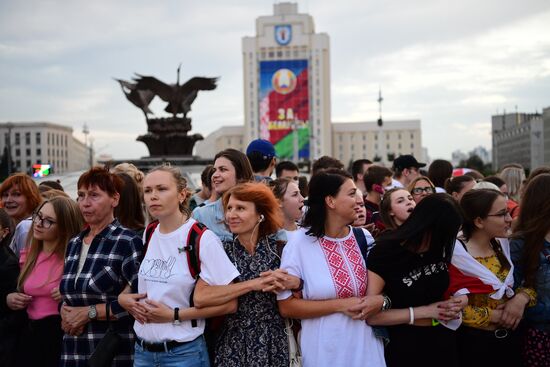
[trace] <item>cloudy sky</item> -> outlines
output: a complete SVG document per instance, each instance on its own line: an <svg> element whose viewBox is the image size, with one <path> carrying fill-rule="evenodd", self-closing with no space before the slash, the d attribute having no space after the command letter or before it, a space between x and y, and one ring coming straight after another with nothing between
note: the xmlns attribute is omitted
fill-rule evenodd
<svg viewBox="0 0 550 367"><path fill-rule="evenodd" d="M134 72L155 76L167 82L175 82L177 65L182 62L182 79L194 76L222 76L217 90L200 94L193 106L193 131L206 135L223 125L243 124L241 37L255 35L255 17L272 14L273 0L162 0L28 1L0 0L0 121L48 121L71 125L79 138L84 123L88 124L98 153L111 154L116 158L134 158L148 154L145 145L134 139L147 131L142 113L125 99L113 77L129 79ZM449 158L454 149L467 151L478 145L490 146L490 117L498 111L539 112L550 105L550 2L546 0L462 0L342 0L299 0L299 11L313 15L317 32L329 33L331 44L332 120L341 122L375 120L378 116L377 95L380 84L384 94L383 114L385 119L417 118L422 120L423 143L432 158ZM161 103L153 103L152 110L161 111Z"/></svg>

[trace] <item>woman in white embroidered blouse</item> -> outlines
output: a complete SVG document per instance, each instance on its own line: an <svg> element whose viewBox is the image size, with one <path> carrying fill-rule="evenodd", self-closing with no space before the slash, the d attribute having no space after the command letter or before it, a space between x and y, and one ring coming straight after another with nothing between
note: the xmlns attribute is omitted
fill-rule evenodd
<svg viewBox="0 0 550 367"><path fill-rule="evenodd" d="M363 320L368 316L381 310L384 301L383 296L366 296L367 270L360 246L360 242L367 246L373 244L373 239L368 231L360 229L352 230L350 225L356 220L356 187L350 175L346 171L330 169L317 174L312 177L309 188L309 208L304 219L304 229L299 229L288 243L283 251L281 267L286 269L288 273L300 277L303 281L302 299L289 291L278 294L280 312L284 316L302 320L301 345L304 366L352 367L357 366L385 366L382 341L376 338L372 329ZM361 305L361 311L351 312L350 307Z"/></svg>

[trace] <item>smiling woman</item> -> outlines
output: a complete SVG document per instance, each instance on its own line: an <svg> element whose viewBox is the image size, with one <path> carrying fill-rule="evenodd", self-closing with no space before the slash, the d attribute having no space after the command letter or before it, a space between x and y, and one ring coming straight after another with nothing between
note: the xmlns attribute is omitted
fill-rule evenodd
<svg viewBox="0 0 550 367"><path fill-rule="evenodd" d="M30 217L35 208L39 205L42 199L36 183L27 175L23 173L16 173L7 178L0 187L0 195L3 207L7 213L13 220L16 225L16 229L10 247L19 258L20 253L27 246L26 239L32 222Z"/></svg>

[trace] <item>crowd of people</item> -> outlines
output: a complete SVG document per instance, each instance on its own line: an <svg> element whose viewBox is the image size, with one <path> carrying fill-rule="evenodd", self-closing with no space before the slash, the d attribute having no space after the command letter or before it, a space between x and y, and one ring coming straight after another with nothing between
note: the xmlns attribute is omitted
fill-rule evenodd
<svg viewBox="0 0 550 367"><path fill-rule="evenodd" d="M57 181L36 182L22 172L9 176L0 187L0 366L209 366L232 367L343 366L550 366L550 167L538 167L528 174L517 164L505 166L495 176L485 177L476 171L454 177L451 162L436 159L428 167L409 154L397 157L389 169L365 159L356 160L347 171L339 160L326 156L314 161L309 181L291 161L278 162L272 143L255 139L245 153L230 148L220 152L201 174L201 188L192 193L179 167L161 165L143 173L127 162L113 167L93 167L78 178L76 198L70 198Z"/></svg>

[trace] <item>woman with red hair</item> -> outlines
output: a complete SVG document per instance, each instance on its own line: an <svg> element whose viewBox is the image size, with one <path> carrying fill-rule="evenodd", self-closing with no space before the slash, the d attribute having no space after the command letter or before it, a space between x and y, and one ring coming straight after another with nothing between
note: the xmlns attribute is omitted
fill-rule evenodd
<svg viewBox="0 0 550 367"><path fill-rule="evenodd" d="M201 307L223 304L234 298L239 299L237 312L226 317L216 348L215 366L250 366L253 361L256 366L289 366L289 352L284 320L279 313L275 294L269 291L300 288L300 278L287 275L285 271L280 269L280 246L276 240L275 234L282 227L283 219L278 202L271 190L264 183L246 183L235 186L225 193L222 200L227 224L235 239L224 244L225 251L229 258L236 266L240 273L235 283L227 286L210 286L202 280L198 281L195 293L195 307Z"/></svg>
<svg viewBox="0 0 550 367"><path fill-rule="evenodd" d="M42 201L38 188L34 181L27 175L23 173L16 173L7 178L0 187L0 195L2 206L15 223L16 227L10 247L19 258L21 252L26 246L26 238L32 224L31 216L33 212Z"/></svg>

